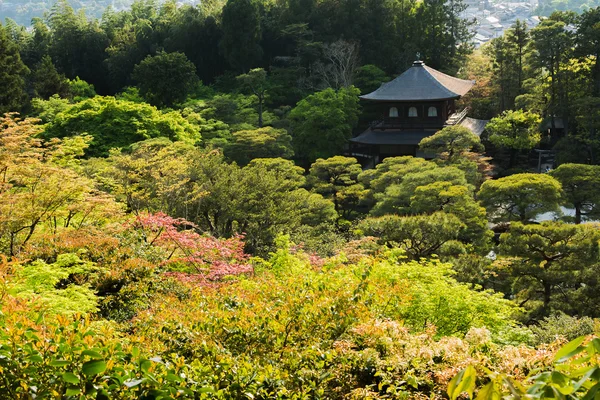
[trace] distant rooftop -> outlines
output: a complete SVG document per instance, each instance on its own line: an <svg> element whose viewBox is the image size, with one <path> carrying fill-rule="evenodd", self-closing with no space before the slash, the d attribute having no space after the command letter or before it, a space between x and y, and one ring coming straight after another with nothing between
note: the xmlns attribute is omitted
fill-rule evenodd
<svg viewBox="0 0 600 400"><path fill-rule="evenodd" d="M361 96L360 99L380 101L417 101L440 100L454 99L459 98L468 92L474 85L475 81L459 79L443 73L427 66L421 61L415 61L410 68L392 81L382 84L380 88L371 93Z"/></svg>

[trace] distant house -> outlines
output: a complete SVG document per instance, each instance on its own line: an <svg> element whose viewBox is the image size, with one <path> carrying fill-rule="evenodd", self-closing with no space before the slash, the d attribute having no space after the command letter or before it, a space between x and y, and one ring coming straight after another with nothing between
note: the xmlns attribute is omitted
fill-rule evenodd
<svg viewBox="0 0 600 400"><path fill-rule="evenodd" d="M364 159L366 165L377 165L384 157L408 155L424 157L417 147L422 138L430 136L446 126L457 125L465 126L479 136L488 122L467 118L467 109L456 110L456 101L473 87L475 81L459 79L448 75L427 66L421 61L415 61L409 69L393 80L384 84L373 92L359 97L375 105L380 116L378 120L374 121L367 130L350 140L350 155Z"/></svg>

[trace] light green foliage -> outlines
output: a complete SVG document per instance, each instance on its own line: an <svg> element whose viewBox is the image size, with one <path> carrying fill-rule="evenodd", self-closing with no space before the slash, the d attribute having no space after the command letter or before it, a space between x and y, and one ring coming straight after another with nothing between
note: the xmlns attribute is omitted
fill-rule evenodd
<svg viewBox="0 0 600 400"><path fill-rule="evenodd" d="M550 344L561 338L571 341L580 336L586 336L594 333L594 320L589 317L584 317L580 318L567 315L562 313L559 313L540 320L537 324L530 326L529 329L533 332L535 339L535 344Z"/></svg>
<svg viewBox="0 0 600 400"><path fill-rule="evenodd" d="M218 147L222 147L232 139L230 128L225 122L211 118L207 118L190 107L187 107L181 110L181 115L190 123L197 127L198 127L204 145Z"/></svg>
<svg viewBox="0 0 600 400"><path fill-rule="evenodd" d="M217 94L208 100L189 101L184 105L199 113L203 118L222 121L230 126L232 131L245 130L251 130L256 128L259 116L255 106L253 96L248 96L241 94ZM272 125L277 121L277 117L269 111L263 109L262 118L264 125Z"/></svg>
<svg viewBox="0 0 600 400"><path fill-rule="evenodd" d="M488 222L485 208L481 207L475 200L472 193L466 185L456 185L446 181L436 181L436 182L416 188L413 195L410 200L410 208L411 212L416 214L442 211L453 215L459 218L462 223L465 224L465 228L460 231L459 238L463 243L471 243L477 248L486 249L493 233L488 229Z"/></svg>
<svg viewBox="0 0 600 400"><path fill-rule="evenodd" d="M358 120L359 109L358 98L359 90L353 87L340 89L336 91L330 88L311 95L299 102L289 115L291 132L297 154L310 162L318 158L326 158L338 154L351 136L352 130Z"/></svg>
<svg viewBox="0 0 600 400"><path fill-rule="evenodd" d="M435 261L421 262L393 262L389 259L388 264L379 271L375 269L373 273L376 277L380 272L380 277L389 282L405 282L408 291L407 295L411 300L403 304L396 303L399 299L392 300L398 308L386 306L390 317L403 319L416 329L425 327L429 325L436 326L438 335L442 336L468 332L470 328L484 326L494 331L500 330L510 325L511 314L515 311L514 307L499 294L491 291L476 291L469 284L459 283L452 277L453 273L451 265Z"/></svg>
<svg viewBox="0 0 600 400"><path fill-rule="evenodd" d="M527 381L518 381L508 372L497 372L482 368L489 382L478 390L476 399L480 400L493 399L501 399L509 396L518 398L525 397L533 399L565 399L569 398L580 399L592 399L596 398L600 389L600 338L592 338L585 345L586 337L582 336L569 342L557 351L553 360L553 365L547 366L541 365L541 369L533 369L529 375ZM472 399L478 382L477 371L474 367L470 365L453 378L448 387L448 395L451 400L456 400L466 391Z"/></svg>
<svg viewBox="0 0 600 400"><path fill-rule="evenodd" d="M364 235L377 237L381 243L389 246L398 247L406 252L409 257L416 260L436 255L445 255L463 251L460 243L451 243L458 239L460 231L466 227L455 215L438 212L431 215L406 216L390 215L374 218L368 218L362 221L358 226L359 231Z"/></svg>
<svg viewBox="0 0 600 400"><path fill-rule="evenodd" d="M436 155L436 162L440 165L447 165L454 166L464 171L466 177L470 184L478 187L483 181L490 168L488 161L489 159L479 154L485 150L479 138L468 129L460 126L450 126L442 129L432 136L425 138L420 142L419 147L422 151Z"/></svg>
<svg viewBox="0 0 600 400"><path fill-rule="evenodd" d="M340 217L348 219L353 212L357 212L360 205L366 194L363 186L357 182L358 175L362 172L362 168L355 158L339 156L335 156L327 159L317 159L311 166L308 178L308 184L314 192L319 193L332 200Z"/></svg>
<svg viewBox="0 0 600 400"><path fill-rule="evenodd" d="M98 174L104 185L131 209L137 211L147 210L168 212L171 216L186 218L217 237L229 237L235 234L245 234L247 249L263 254L267 253L278 233L292 233L305 221L328 224L332 223L335 213L332 203L300 187L304 184L303 169L294 166L293 162L281 159L255 159L243 168L225 162L223 157L218 151L202 150L181 142L171 143L166 139L143 142L134 146L131 154L113 154L108 165L101 166L90 174Z"/></svg>
<svg viewBox="0 0 600 400"><path fill-rule="evenodd" d="M562 188L560 182L548 175L528 173L523 173L484 182L477 196L493 221L520 221L526 223L532 221L538 215L542 213L558 211L558 206L561 199Z"/></svg>
<svg viewBox="0 0 600 400"><path fill-rule="evenodd" d="M473 134L469 129L459 126L450 126L444 128L433 135L422 139L418 147L422 151L440 156L445 154L451 161L467 152L482 152L484 148L480 141L479 137Z"/></svg>
<svg viewBox="0 0 600 400"><path fill-rule="evenodd" d="M224 149L224 154L228 159L236 162L241 165L245 165L255 158L278 158L276 157L290 158L294 153L292 147L292 139L285 129L277 129L270 127L266 127L253 130L245 130L234 132L232 142L226 145Z"/></svg>
<svg viewBox="0 0 600 400"><path fill-rule="evenodd" d="M55 115L53 120L45 127L44 137L61 137L85 134L90 134L94 138L88 150L87 155L92 156L105 156L111 148L117 148L126 147L137 141L158 137L166 137L172 140L181 140L190 143L197 143L200 139L199 128L185 120L179 112L162 113L154 107L147 104L140 104L108 97L97 96L72 105Z"/></svg>
<svg viewBox="0 0 600 400"><path fill-rule="evenodd" d="M580 164L562 164L556 169L550 172L550 175L555 178L561 183L564 195L563 198L564 204L575 209L575 223L579 223L584 219L593 219L600 215L598 208L600 205L600 166Z"/></svg>
<svg viewBox="0 0 600 400"><path fill-rule="evenodd" d="M171 107L178 103L183 102L199 81L196 75L196 67L187 58L185 54L177 52L171 53L166 53L162 52L154 56L149 56L135 66L132 77L140 90L140 94L150 103L158 107Z"/></svg>
<svg viewBox="0 0 600 400"><path fill-rule="evenodd" d="M47 100L36 98L32 100L33 116L37 117L44 123L52 122L56 117L56 115L64 111L69 108L69 100L67 99L61 98L57 95L53 95Z"/></svg>
<svg viewBox="0 0 600 400"><path fill-rule="evenodd" d="M96 96L96 94L94 86L83 80L77 77L71 80L67 80L70 95L73 99L74 102L76 102L89 98Z"/></svg>
<svg viewBox="0 0 600 400"><path fill-rule="evenodd" d="M449 265L436 262L405 262L392 253L373 260L367 265L345 265L335 261L321 269L313 269L304 253L290 254L291 243L281 236L277 250L254 278L232 283L215 290L208 288L191 292L191 298L164 297L155 302L151 313L142 313L128 324L129 333L116 331L117 325L104 322L91 323L85 318L47 318L44 322L19 310L2 317L2 328L18 325L20 329L0 329L0 367L6 380L0 386L0 396L25 400L33 390L40 396L53 393L76 395L86 400L104 396L128 400L148 395L206 399L257 398L335 398L339 395L359 395L365 388L375 394L382 379L394 386L394 393L403 397L440 389L441 385L429 376L432 371L440 374L455 370L455 365L472 359L469 354L488 354L480 348L489 345L490 332L511 327L507 317L513 309L507 301L488 292L478 292L452 279ZM143 331L145 336L141 343L139 334ZM441 337L448 334L466 337ZM437 334L431 324L439 325ZM490 329L476 328L486 324Z"/></svg>
<svg viewBox="0 0 600 400"><path fill-rule="evenodd" d="M82 261L76 254L60 254L54 263L48 264L41 260L33 261L18 267L14 282L9 285L9 293L18 297L41 302L44 307L48 307L52 312L61 313L85 313L97 311L97 298L88 283L99 270L93 263Z"/></svg>
<svg viewBox="0 0 600 400"><path fill-rule="evenodd" d="M593 225L575 225L558 222L544 222L538 225L524 225L520 223L512 223L508 232L500 236L500 254L515 257L511 262L510 273L513 279L513 291L520 303L528 308L534 318L549 315L557 310L572 314L597 316L599 311L597 300L593 296L589 297L589 293L598 290L596 280L592 277L598 273L600 231Z"/></svg>
<svg viewBox="0 0 600 400"><path fill-rule="evenodd" d="M449 182L454 185L463 186L467 187L470 193L472 189L468 187L464 172L455 167L439 167L431 162L432 166L421 171L416 171L402 175L398 175L394 174L398 183L392 184L384 188L384 193L375 193L374 196L377 202L371 212L374 215L381 215L393 213L409 214L413 212L410 207L411 199L417 188L437 182ZM390 174L385 178L391 178ZM380 183L375 181L376 184Z"/></svg>
<svg viewBox="0 0 600 400"><path fill-rule="evenodd" d="M0 251L11 256L18 256L28 242L41 231L48 230L55 233L62 229L75 228L103 222L108 214L120 215L119 207L114 205L110 197L95 191L94 183L74 170L78 167L78 159L88 144L89 138L74 137L63 141L55 140L45 143L35 137L40 133L40 127L30 120L20 120L14 116L6 116L0 122L0 168L2 175L0 186Z"/></svg>
<svg viewBox="0 0 600 400"><path fill-rule="evenodd" d="M506 111L501 116L494 118L486 125L486 129L489 133L489 139L494 145L519 150L525 150L533 148L540 140L539 126L541 119L538 115L525 111L519 110L517 111Z"/></svg>
<svg viewBox="0 0 600 400"><path fill-rule="evenodd" d="M403 156L401 157L389 157L384 159L382 163L378 164L375 169L369 169L362 172L358 178L360 182L370 189L375 193L381 193L385 191L388 186L401 183L404 176L413 172L423 172L427 170L437 168L436 164L421 158L417 158L410 156Z"/></svg>

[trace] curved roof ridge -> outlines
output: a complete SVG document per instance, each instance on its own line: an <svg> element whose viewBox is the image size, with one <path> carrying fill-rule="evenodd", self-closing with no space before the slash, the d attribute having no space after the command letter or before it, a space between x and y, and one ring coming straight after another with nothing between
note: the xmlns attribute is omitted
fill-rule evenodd
<svg viewBox="0 0 600 400"><path fill-rule="evenodd" d="M443 73L432 68L428 67L421 62L415 62L412 67L391 81L383 84L376 90L359 98L378 101L420 101L453 99L458 98L467 93L474 85L474 81L459 79Z"/></svg>
<svg viewBox="0 0 600 400"><path fill-rule="evenodd" d="M439 71L425 65L422 66L425 68L433 78L446 88L460 96L462 96L468 92L474 85L476 81L470 80L466 80L458 78L452 76Z"/></svg>

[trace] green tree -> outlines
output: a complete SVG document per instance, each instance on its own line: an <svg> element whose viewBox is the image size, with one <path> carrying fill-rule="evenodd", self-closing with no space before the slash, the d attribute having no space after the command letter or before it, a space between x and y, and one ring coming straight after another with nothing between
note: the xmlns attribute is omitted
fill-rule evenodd
<svg viewBox="0 0 600 400"><path fill-rule="evenodd" d="M539 124L542 122L540 116L528 111L519 110L517 111L506 111L499 116L493 119L485 126L489 134L489 140L496 146L510 149L510 167L514 167L516 160L517 152L521 150L529 150L539 143L541 136L539 132Z"/></svg>
<svg viewBox="0 0 600 400"><path fill-rule="evenodd" d="M438 167L432 163L434 168L411 172L401 177L401 181L390 185L386 187L383 192L374 194L376 203L371 212L372 215L398 214L410 214L414 213L411 207L411 199L419 187L426 186L438 182L447 182L453 185L468 187L464 172L454 166ZM472 187L467 190L472 193Z"/></svg>
<svg viewBox="0 0 600 400"><path fill-rule="evenodd" d="M492 60L493 84L498 87L497 94L499 98L499 107L500 111L504 111L513 107L514 103L514 99L517 95L516 84L515 64L514 49L504 35L491 40L488 45L484 47L484 54L488 56Z"/></svg>
<svg viewBox="0 0 600 400"><path fill-rule="evenodd" d="M297 157L310 162L318 158L326 158L338 154L351 136L353 128L358 120L359 109L358 98L359 90L353 87L338 90L328 89L315 93L300 101L289 115L291 130Z"/></svg>
<svg viewBox="0 0 600 400"><path fill-rule="evenodd" d="M77 77L71 80L67 80L69 88L69 93L72 98L75 102L79 101L96 96L96 94L94 86L81 79Z"/></svg>
<svg viewBox="0 0 600 400"><path fill-rule="evenodd" d="M20 111L24 104L27 98L25 91L25 77L29 71L21 60L18 47L9 37L4 27L0 24L0 71L3 71L0 75L0 86L2 89L0 92L0 114L11 112Z"/></svg>
<svg viewBox="0 0 600 400"><path fill-rule="evenodd" d="M517 86L517 96L523 93L523 82L526 78L526 70L525 72L526 59L530 53L530 49L529 44L531 39L527 24L523 21L517 19L510 29L505 33L507 42L512 45L516 56Z"/></svg>
<svg viewBox="0 0 600 400"><path fill-rule="evenodd" d="M550 175L555 178L562 184L564 204L569 207L573 207L575 211L575 224L582 223L582 219L596 219L600 214L600 166L580 164L563 164L551 171Z"/></svg>
<svg viewBox="0 0 600 400"><path fill-rule="evenodd" d="M68 82L64 76L58 73L49 55L45 55L33 71L33 85L36 96L47 100L52 95L57 94L61 97L67 97L70 90Z"/></svg>
<svg viewBox="0 0 600 400"><path fill-rule="evenodd" d="M142 96L150 103L158 107L171 107L177 103L183 102L198 83L195 66L187 58L184 53L166 53L162 52L154 56L148 56L137 65L135 66L132 77L136 82Z"/></svg>
<svg viewBox="0 0 600 400"><path fill-rule="evenodd" d="M240 75L236 78L241 84L243 89L248 91L256 97L258 112L258 127L263 128L263 111L264 103L266 99L267 91L270 85L267 79L267 74L265 70L261 68L257 68L249 71L248 73Z"/></svg>
<svg viewBox="0 0 600 400"><path fill-rule="evenodd" d="M565 132L568 132L569 113L568 109L569 105L568 92L567 88L568 84L567 78L564 71L564 66L571 56L573 44L573 36L566 28L569 23L561 19L562 14L553 14L551 18L545 19L537 26L531 30L532 45L534 49L533 58L536 65L547 70L549 79L549 102L547 108L547 113L550 118L552 127L555 128L555 117L561 117L563 120Z"/></svg>
<svg viewBox="0 0 600 400"><path fill-rule="evenodd" d="M265 127L254 130L246 130L238 131L233 133L233 141L225 146L224 153L228 159L236 162L240 165L247 165L252 159L259 158L275 158L279 157L288 158L292 157L294 153L292 147L292 139L285 129L278 129L270 127Z"/></svg>
<svg viewBox="0 0 600 400"><path fill-rule="evenodd" d="M576 49L577 54L584 57L593 56L594 63L592 69L593 87L592 94L596 97L600 97L600 24L600 8L595 7L585 11L577 18L577 30L575 39L577 44Z"/></svg>
<svg viewBox="0 0 600 400"><path fill-rule="evenodd" d="M223 36L220 43L220 47L231 68L241 73L245 73L259 64L262 58L263 51L260 45L262 34L261 28L259 4L254 0L228 0L223 8L222 15L222 26Z"/></svg>
<svg viewBox="0 0 600 400"><path fill-rule="evenodd" d="M362 170L360 165L355 158L339 156L335 156L327 159L317 159L311 166L307 182L314 192L321 194L327 198L332 200L336 211L340 218L348 219L353 213L357 212L360 204L366 193L363 186L357 182L357 178Z"/></svg>
<svg viewBox="0 0 600 400"><path fill-rule="evenodd" d="M57 113L52 121L47 125L44 133L44 137L61 137L88 134L92 136L93 140L86 152L87 156L106 156L111 148L117 148L126 147L136 142L151 138L166 137L172 140L183 140L193 144L200 140L200 127L194 125L189 122L178 112L162 113L151 105L130 102L109 97L98 96L71 105Z"/></svg>
<svg viewBox="0 0 600 400"><path fill-rule="evenodd" d="M489 174L491 167L489 163L490 158L483 155L484 147L481 143L480 138L474 134L469 129L459 126L450 126L444 128L433 135L422 140L419 144L419 148L429 154L435 154L437 158L435 160L438 165L454 166L464 171L468 183L478 188Z"/></svg>
<svg viewBox="0 0 600 400"><path fill-rule="evenodd" d="M385 159L373 169L368 169L362 172L359 177L359 181L366 187L370 189L373 194L385 192L386 188L394 184L400 184L405 175L414 172L422 172L437 168L436 164L427 160L410 156L403 156L399 157L389 157Z"/></svg>
<svg viewBox="0 0 600 400"><path fill-rule="evenodd" d="M357 227L364 235L377 237L381 243L391 247L398 247L404 250L411 259L427 258L435 254L441 255L445 252L444 246L448 244L448 251L454 250L450 244L458 238L459 231L463 228L463 224L455 215L438 212L431 215L407 216L388 215L375 218L368 218L362 221Z"/></svg>
<svg viewBox="0 0 600 400"><path fill-rule="evenodd" d="M495 180L490 180L483 183L477 196L493 221L519 221L523 223L531 222L538 215L542 213L558 211L562 190L560 182L551 176L543 174L523 173L509 176Z"/></svg>
<svg viewBox="0 0 600 400"><path fill-rule="evenodd" d="M475 21L463 18L462 14L467 6L463 1L436 0L428 0L415 5L416 13L415 17L420 23L415 28L417 33L413 38L422 49L425 60L435 68L444 68L454 72L463 58L473 50L470 41L473 35L470 29Z"/></svg>
<svg viewBox="0 0 600 400"><path fill-rule="evenodd" d="M384 71L375 65L368 64L360 67L356 70L354 81L355 86L360 89L361 94L367 94L377 89L384 83L389 81L390 79Z"/></svg>
<svg viewBox="0 0 600 400"><path fill-rule="evenodd" d="M78 158L82 156L89 139L80 137L55 140L44 143L36 137L40 131L40 126L29 120L20 120L14 116L5 116L0 123L0 252L12 256L19 256L24 246L40 231L56 231L62 228L66 229L104 222L108 215L119 215L119 207L102 207L101 203L108 204L113 202L96 192L93 182L77 173L73 167L78 166Z"/></svg>
<svg viewBox="0 0 600 400"><path fill-rule="evenodd" d="M59 72L65 74L66 78L73 79L78 76L82 79L92 84L102 93L107 90L107 76L104 61L106 57L105 49L109 46L109 40L106 34L99 25L98 20L88 20L83 12L77 14L66 0L58 0L52 7L48 16L48 24L51 29L51 37L48 50Z"/></svg>
<svg viewBox="0 0 600 400"><path fill-rule="evenodd" d="M501 112L515 107L515 98L523 93L523 83L528 76L528 64L526 63L531 52L529 44L530 42L530 34L525 23L518 19L503 36L494 39L484 48L484 52L490 57L492 61L493 76L492 83L498 86L497 96L499 97L499 106Z"/></svg>
<svg viewBox="0 0 600 400"><path fill-rule="evenodd" d="M511 224L510 230L500 236L500 253L518 258L511 262L511 273L515 281L513 285L518 303L530 309L532 318L539 318L550 315L554 311L562 311L570 314L589 315L591 310L586 310L583 304L578 303L578 293L586 286L597 286L596 279L589 280L590 272L594 272L594 266L599 260L598 243L600 239L600 232L593 226L567 224L559 222L544 222L538 225L524 225L520 223Z"/></svg>
<svg viewBox="0 0 600 400"><path fill-rule="evenodd" d="M485 208L481 207L474 198L472 192L467 186L461 185L457 185L447 181L437 181L429 184L417 187L410 199L410 205L409 207L411 214L431 214L440 211L453 215L459 218L464 225L458 234L457 239L477 250L481 250L485 252L489 251L489 242L492 236L492 232L488 229L488 221Z"/></svg>
<svg viewBox="0 0 600 400"><path fill-rule="evenodd" d="M468 129L460 126L450 126L444 128L433 135L422 139L419 145L419 150L438 156L445 154L451 160L461 156L466 152L471 152L473 151L482 152L484 148L479 138Z"/></svg>

